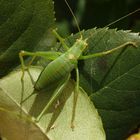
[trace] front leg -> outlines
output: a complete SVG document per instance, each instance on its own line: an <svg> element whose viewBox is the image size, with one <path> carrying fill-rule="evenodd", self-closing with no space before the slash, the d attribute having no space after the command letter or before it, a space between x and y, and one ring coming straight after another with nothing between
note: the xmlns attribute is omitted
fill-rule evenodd
<svg viewBox="0 0 140 140"><path fill-rule="evenodd" d="M41 51L35 52L21 51L19 54L19 56L21 64L21 68L22 72L21 80L22 84L23 82L24 75L26 68L28 72L29 65L30 66L36 57L41 57L48 60L54 60L62 54L61 52L56 52L46 51L48 52ZM29 62L27 67L26 67L24 62L24 58L23 57L25 56L31 56L32 58L30 62Z"/></svg>
<svg viewBox="0 0 140 140"><path fill-rule="evenodd" d="M62 54L61 52L50 52L52 51L44 52L43 51L33 52L21 51L19 54L19 56L21 64L22 75L21 76L21 83L22 87L21 94L21 100L20 105L22 106L23 101L24 87L24 79L25 71L26 69L30 77L33 84L34 84L34 82L30 73L28 69L29 69L29 67L32 63L36 57L43 57L45 59L50 60L54 60ZM30 62L29 62L27 66L25 66L24 57L25 56L31 56L32 58Z"/></svg>

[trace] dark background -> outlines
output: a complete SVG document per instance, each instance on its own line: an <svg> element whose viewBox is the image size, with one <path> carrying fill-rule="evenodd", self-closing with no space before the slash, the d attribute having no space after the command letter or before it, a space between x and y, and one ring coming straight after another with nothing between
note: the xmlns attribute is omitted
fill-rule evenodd
<svg viewBox="0 0 140 140"><path fill-rule="evenodd" d="M89 29L95 27L104 27L110 23L140 8L140 0L67 0L78 20L79 25L81 29ZM77 28L73 19L73 17L64 0L55 0L55 5L56 17L57 25L62 36L63 35L69 35L67 34L78 32ZM136 32L140 32L140 11L132 15L122 20L121 20L115 24L111 25L110 28L115 28L127 30L132 30Z"/></svg>

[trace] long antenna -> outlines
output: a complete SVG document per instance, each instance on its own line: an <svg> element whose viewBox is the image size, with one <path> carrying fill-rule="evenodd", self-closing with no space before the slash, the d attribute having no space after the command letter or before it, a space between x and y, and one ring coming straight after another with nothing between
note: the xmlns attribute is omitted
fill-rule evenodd
<svg viewBox="0 0 140 140"><path fill-rule="evenodd" d="M140 11L140 8L136 10L120 18L112 22L105 26L106 27L110 26L116 23L121 20L122 20L131 15L139 11Z"/></svg>
<svg viewBox="0 0 140 140"><path fill-rule="evenodd" d="M69 9L72 15L73 16L77 27L81 37L82 38L81 30L80 29L76 16L75 16L73 11L67 1L68 0L65 0L65 2Z"/></svg>

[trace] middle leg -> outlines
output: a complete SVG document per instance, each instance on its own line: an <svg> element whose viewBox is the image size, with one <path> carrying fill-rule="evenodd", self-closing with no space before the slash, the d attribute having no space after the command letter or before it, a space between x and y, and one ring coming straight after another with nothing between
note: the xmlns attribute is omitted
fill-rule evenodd
<svg viewBox="0 0 140 140"><path fill-rule="evenodd" d="M76 108L77 102L79 91L79 72L78 67L75 68L76 72L76 84L74 92L73 105L72 113L71 126L72 130L74 130L75 125L74 124L76 113Z"/></svg>

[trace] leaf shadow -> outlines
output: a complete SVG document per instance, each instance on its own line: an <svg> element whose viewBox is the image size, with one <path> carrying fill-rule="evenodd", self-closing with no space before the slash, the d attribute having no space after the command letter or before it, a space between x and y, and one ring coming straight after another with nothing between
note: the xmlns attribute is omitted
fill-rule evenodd
<svg viewBox="0 0 140 140"><path fill-rule="evenodd" d="M71 95L73 90L73 86L72 88L69 88L69 86L70 82L69 81L65 88L62 92L60 96L59 95L57 99L56 99L45 113L44 115L48 114L52 114L50 119L48 123L46 119L46 122L45 123L47 124L46 128L46 132L48 132L51 128L52 130L52 127L54 123L59 116L63 109L63 107L64 107L67 100ZM45 90L38 91L38 92L34 90L32 94L29 96L28 97L28 101L30 97L31 99L34 95L36 96L31 108L30 109L29 114L34 117L37 118L38 116L44 108L50 99L53 94L54 90L55 89L50 89L50 91L43 89ZM42 121L45 119L42 119L43 117L39 120Z"/></svg>

